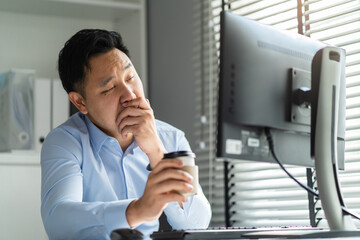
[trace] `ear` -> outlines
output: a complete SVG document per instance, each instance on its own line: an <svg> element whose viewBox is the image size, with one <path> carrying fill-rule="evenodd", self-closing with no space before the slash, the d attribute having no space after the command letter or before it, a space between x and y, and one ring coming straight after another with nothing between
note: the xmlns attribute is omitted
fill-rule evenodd
<svg viewBox="0 0 360 240"><path fill-rule="evenodd" d="M80 93L72 91L68 95L69 99L76 107L81 113L86 114L88 113L88 111L86 107L85 100Z"/></svg>

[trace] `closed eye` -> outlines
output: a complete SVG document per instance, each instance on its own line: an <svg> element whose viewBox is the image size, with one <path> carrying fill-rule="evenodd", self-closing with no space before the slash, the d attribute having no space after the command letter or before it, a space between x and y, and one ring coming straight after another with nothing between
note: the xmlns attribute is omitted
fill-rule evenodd
<svg viewBox="0 0 360 240"><path fill-rule="evenodd" d="M115 86L114 86L109 89L102 91L101 94L105 95L115 88Z"/></svg>
<svg viewBox="0 0 360 240"><path fill-rule="evenodd" d="M131 81L135 76L136 75L131 75L130 78L127 79L127 81Z"/></svg>

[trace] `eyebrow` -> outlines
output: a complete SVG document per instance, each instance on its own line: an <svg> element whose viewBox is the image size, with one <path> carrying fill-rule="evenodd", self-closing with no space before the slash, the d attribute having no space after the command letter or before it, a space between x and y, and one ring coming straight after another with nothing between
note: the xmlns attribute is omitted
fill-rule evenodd
<svg viewBox="0 0 360 240"><path fill-rule="evenodd" d="M102 87L106 86L114 77L115 76L111 76L107 78L100 83L99 86Z"/></svg>
<svg viewBox="0 0 360 240"><path fill-rule="evenodd" d="M106 86L114 77L115 76L111 76L107 78L100 83L99 86L102 87ZM130 61L123 69L126 70L130 68L131 66L132 68L132 65Z"/></svg>
<svg viewBox="0 0 360 240"><path fill-rule="evenodd" d="M124 68L124 70L128 69L128 68L132 67L132 65L130 61Z"/></svg>

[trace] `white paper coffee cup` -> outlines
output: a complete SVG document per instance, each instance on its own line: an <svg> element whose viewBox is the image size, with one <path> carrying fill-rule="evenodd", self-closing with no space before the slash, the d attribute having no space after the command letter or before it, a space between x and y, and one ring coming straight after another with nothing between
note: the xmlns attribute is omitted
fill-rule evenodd
<svg viewBox="0 0 360 240"><path fill-rule="evenodd" d="M193 190L190 192L179 191L179 193L183 194L185 196L189 196L197 194L198 190L199 178L199 172L198 167L195 163L195 155L193 152L189 151L179 151L177 152L173 152L165 154L163 159L174 159L172 158L180 159L184 164L182 170L187 172L193 177L193 181L191 183L192 187L193 185Z"/></svg>

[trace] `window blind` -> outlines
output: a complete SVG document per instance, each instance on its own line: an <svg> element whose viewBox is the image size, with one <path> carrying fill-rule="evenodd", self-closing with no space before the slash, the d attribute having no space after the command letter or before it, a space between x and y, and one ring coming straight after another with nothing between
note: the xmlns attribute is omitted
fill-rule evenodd
<svg viewBox="0 0 360 240"><path fill-rule="evenodd" d="M194 75L196 97L195 102L196 113L194 121L195 126L196 146L194 150L196 154L196 160L200 170L200 183L204 192L211 204L212 210L212 218L210 226L224 226L225 222L224 187L223 163L215 161L215 140L217 107L216 102L217 97L218 75L218 65L219 61L218 54L219 44L221 1L198 1L194 0L194 38L193 61L195 76Z"/></svg>
<svg viewBox="0 0 360 240"><path fill-rule="evenodd" d="M340 172L340 180L346 203L349 209L360 212L360 187L357 186L360 179L360 35L360 0L337 0L333 1L319 0L223 0L210 0L198 1L194 0L194 64L196 71L195 81L197 96L195 100L196 108L198 113L195 117L194 122L196 129L197 146L195 150L200 168L200 181L207 196L212 206L213 214L211 226L222 226L226 225L224 202L224 170L223 163L215 160L217 92L219 71L220 21L220 13L222 8L272 26L298 33L344 48L347 52L346 71L347 100L346 119L346 139L345 172ZM275 164L244 161L234 161L229 163L228 176L230 180L230 214L228 223L232 226L248 227L271 226L300 226L311 225L327 226L319 201L315 198L315 214L316 222L310 222L309 209L314 206L309 203L308 194L295 183ZM286 166L289 171L299 180L305 184L309 180L306 175L306 169L302 167ZM359 220L355 223L359 226Z"/></svg>

